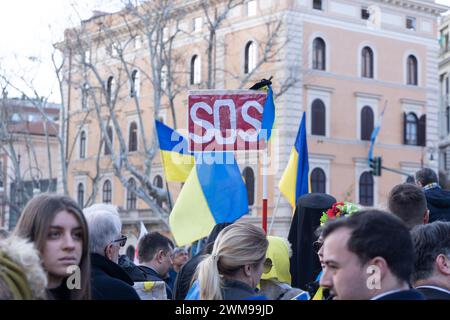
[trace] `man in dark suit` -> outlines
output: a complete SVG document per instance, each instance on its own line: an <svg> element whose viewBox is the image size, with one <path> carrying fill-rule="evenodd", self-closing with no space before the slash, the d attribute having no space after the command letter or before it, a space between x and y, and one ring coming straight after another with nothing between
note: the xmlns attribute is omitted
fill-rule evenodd
<svg viewBox="0 0 450 320"><path fill-rule="evenodd" d="M169 278L169 270L172 265L172 257L174 245L170 239L157 232L152 232L147 234L139 241L138 248L138 256L140 264L138 267L141 272L141 276L132 278L135 282L152 281L165 281L167 298L172 300L172 290L168 284Z"/></svg>
<svg viewBox="0 0 450 320"><path fill-rule="evenodd" d="M435 221L450 221L450 191L442 189L438 182L438 177L436 173L432 170L428 168L424 168L416 172L416 182L418 186L423 188L427 200L427 204L429 211L429 222L431 223Z"/></svg>
<svg viewBox="0 0 450 320"><path fill-rule="evenodd" d="M450 222L442 222L438 221L431 224L415 227L411 232L415 250L415 257L414 270L412 278L416 289L422 293L428 300L450 300Z"/></svg>
<svg viewBox="0 0 450 320"><path fill-rule="evenodd" d="M329 290L334 299L351 300L424 300L423 295L416 290L410 288L409 281L412 272L414 259L414 250L410 234L404 223L397 217L389 213L377 210L368 210L359 212L347 218L333 220L325 225L322 235L324 240L323 249L323 259L324 265L323 274L320 281L320 285Z"/></svg>

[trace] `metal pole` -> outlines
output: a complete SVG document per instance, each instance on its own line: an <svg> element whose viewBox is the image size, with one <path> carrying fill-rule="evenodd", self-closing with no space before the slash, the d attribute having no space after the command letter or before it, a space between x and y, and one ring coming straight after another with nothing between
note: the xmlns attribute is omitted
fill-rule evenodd
<svg viewBox="0 0 450 320"><path fill-rule="evenodd" d="M263 160L263 209L262 226L263 230L267 233L267 221L268 201L267 178L267 167L268 157L267 152L268 154L268 149L267 147L265 151L264 149Z"/></svg>
<svg viewBox="0 0 450 320"><path fill-rule="evenodd" d="M387 171L393 172L401 175L411 176L410 174L399 170L389 168L382 166L381 167L381 168Z"/></svg>
<svg viewBox="0 0 450 320"><path fill-rule="evenodd" d="M278 197L277 200L276 205L272 214L271 223L269 228L268 235L272 234L271 233L275 218L279 204L281 197L281 192L280 192Z"/></svg>

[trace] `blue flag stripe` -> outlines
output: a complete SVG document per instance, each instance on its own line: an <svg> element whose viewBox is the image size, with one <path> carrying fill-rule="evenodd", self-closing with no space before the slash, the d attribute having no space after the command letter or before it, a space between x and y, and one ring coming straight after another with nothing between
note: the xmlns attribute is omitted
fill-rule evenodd
<svg viewBox="0 0 450 320"><path fill-rule="evenodd" d="M157 133L160 149L164 151L171 151L177 152L181 154L191 154L188 150L188 141L176 131L157 120L155 120Z"/></svg>
<svg viewBox="0 0 450 320"><path fill-rule="evenodd" d="M309 177L309 164L307 143L306 130L306 115L304 112L302 119L295 143L295 148L298 154L297 178L296 181L296 202L301 195L308 193Z"/></svg>
<svg viewBox="0 0 450 320"><path fill-rule="evenodd" d="M238 166L233 157L233 162L221 164L215 162L208 164L203 161L197 161L196 168L199 181L201 187L208 205L214 218L216 223L231 222L235 221L248 212L248 200L247 191Z"/></svg>

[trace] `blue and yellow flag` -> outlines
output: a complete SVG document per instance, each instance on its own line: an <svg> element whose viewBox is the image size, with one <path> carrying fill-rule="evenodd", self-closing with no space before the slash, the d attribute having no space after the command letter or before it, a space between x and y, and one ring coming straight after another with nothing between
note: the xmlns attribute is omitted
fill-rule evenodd
<svg viewBox="0 0 450 320"><path fill-rule="evenodd" d="M206 153L196 154L196 163L180 193L169 217L169 225L176 242L178 246L183 246L191 243L209 235L214 226L219 223L230 222L234 222L248 212L248 198L246 188L238 166L233 156L230 163L219 164L215 161L211 164L199 157L204 157Z"/></svg>
<svg viewBox="0 0 450 320"><path fill-rule="evenodd" d="M275 120L275 107L273 97L273 91L271 86L269 84L268 89L267 97L265 102L264 107L262 118L261 130L259 136L258 135L258 140L264 139L265 141L269 141L271 136Z"/></svg>
<svg viewBox="0 0 450 320"><path fill-rule="evenodd" d="M161 153L162 161L164 167L166 179L169 182L185 182L191 171L194 165L194 157L188 150L188 141L176 131L157 120L155 120L158 139Z"/></svg>
<svg viewBox="0 0 450 320"><path fill-rule="evenodd" d="M309 165L305 122L306 116L304 112L298 133L295 142L294 147L291 152L290 158L286 169L285 170L279 183L279 188L281 192L287 199L293 208L296 207L298 198L302 195L308 193L309 187Z"/></svg>

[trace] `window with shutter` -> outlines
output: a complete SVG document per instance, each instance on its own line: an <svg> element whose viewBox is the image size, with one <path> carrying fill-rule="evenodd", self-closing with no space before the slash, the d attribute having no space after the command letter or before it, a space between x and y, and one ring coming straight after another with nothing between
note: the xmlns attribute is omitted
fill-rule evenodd
<svg viewBox="0 0 450 320"><path fill-rule="evenodd" d="M426 115L422 115L419 120L418 131L418 137L417 141L419 146L426 146Z"/></svg>

